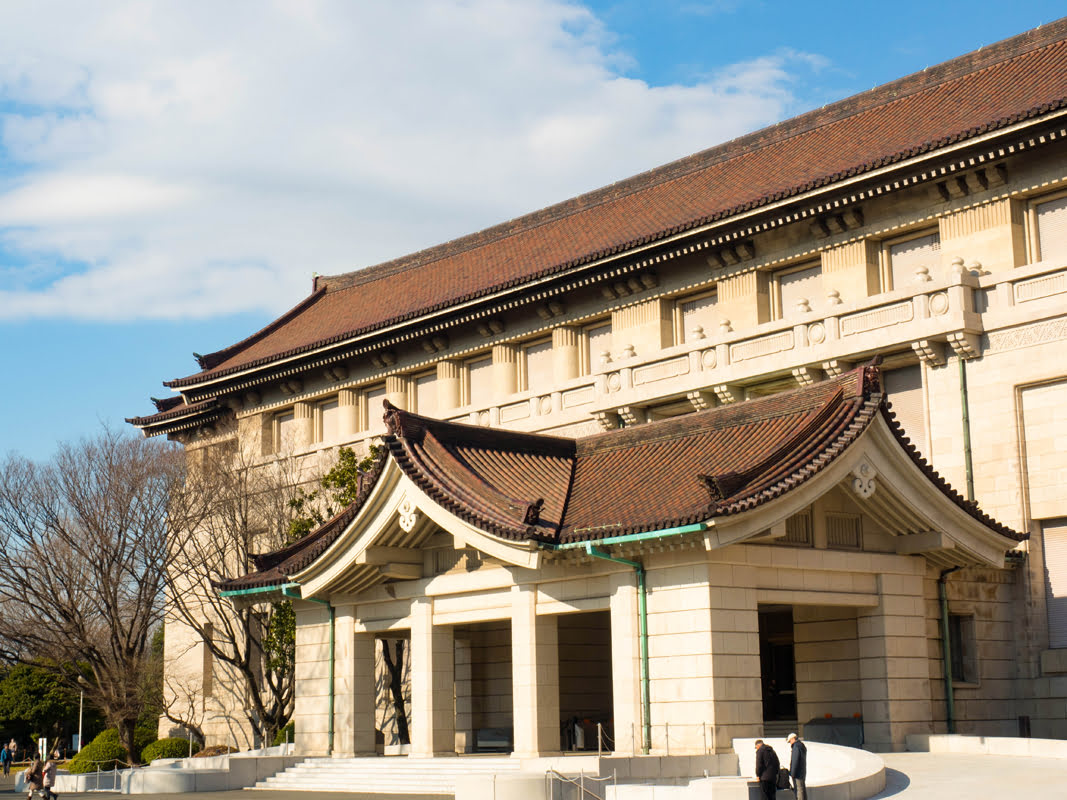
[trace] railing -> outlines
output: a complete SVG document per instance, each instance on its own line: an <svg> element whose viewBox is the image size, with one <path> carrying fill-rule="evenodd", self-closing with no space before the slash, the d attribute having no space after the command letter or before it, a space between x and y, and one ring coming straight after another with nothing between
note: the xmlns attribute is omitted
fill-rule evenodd
<svg viewBox="0 0 1067 800"><path fill-rule="evenodd" d="M674 755L710 754L714 748L714 727L711 723L701 722L699 723L663 723L649 726L652 741L650 743L652 753L670 756L674 747ZM631 723L630 743L631 755L637 756L642 747L640 726ZM611 740L612 749L608 752L618 752ZM598 755L600 742L598 737ZM610 741L605 732L604 736Z"/></svg>
<svg viewBox="0 0 1067 800"><path fill-rule="evenodd" d="M549 769L546 773L546 797L550 800L584 800L591 798L595 800L606 800L606 785L610 782L613 787L617 787L617 774L614 770L611 777L602 777L586 776L583 769L577 778L568 777L553 769ZM568 796L567 787L573 787L573 794Z"/></svg>

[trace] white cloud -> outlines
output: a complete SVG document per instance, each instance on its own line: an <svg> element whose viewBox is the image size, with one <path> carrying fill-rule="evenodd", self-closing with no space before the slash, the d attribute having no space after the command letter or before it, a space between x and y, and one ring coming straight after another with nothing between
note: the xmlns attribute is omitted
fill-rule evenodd
<svg viewBox="0 0 1067 800"><path fill-rule="evenodd" d="M117 2L107 5L40 0L0 6L0 242L22 267L0 267L0 317L173 318L288 307L307 292L312 271L327 274L354 269L445 240L630 175L779 119L794 109L796 78L822 66L817 57L786 51L723 67L694 85L653 86L621 74L634 66L590 11L562 0L372 3L325 0L317 2ZM74 268L42 269L47 260Z"/></svg>

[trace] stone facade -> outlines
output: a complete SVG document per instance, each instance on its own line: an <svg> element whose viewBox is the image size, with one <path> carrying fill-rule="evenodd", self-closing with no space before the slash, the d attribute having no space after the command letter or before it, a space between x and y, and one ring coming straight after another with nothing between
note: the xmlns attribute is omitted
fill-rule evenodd
<svg viewBox="0 0 1067 800"><path fill-rule="evenodd" d="M944 579L960 655L954 688L956 729L967 734L1067 737L1067 650L1050 647L1047 571L1067 566L1046 563L1042 525L1067 518L1067 358L1067 222L1049 221L1067 192L1067 128L1053 110L966 143L931 149L859 179L842 179L795 199L789 208L738 213L657 245L631 247L552 283L532 282L439 315L427 313L314 360L224 385L225 412L196 406L208 389L185 389L190 410L134 420L149 433L169 433L190 450L233 437L268 463L281 452L326 462L341 443L363 453L384 434L383 401L426 416L500 429L574 436L639 425L812 384L882 355L890 401L912 441L937 472L994 518L1030 536L1005 566L968 564ZM426 549L420 579L390 581L360 593L324 595L336 608L333 753L373 753L383 705L375 641L392 635L410 640L411 756L468 751L503 735L506 749L525 756L559 751L561 723L575 717L602 723L606 748L622 752L727 752L734 738L761 735L768 717L767 635L761 632L761 612L789 613L795 709L786 721L862 717L867 747L900 749L908 735L945 732L946 702L938 580L952 563L935 544L899 552L885 519L840 484L766 521L772 536L708 549L698 536L681 535L671 544L628 545L614 555L639 560L647 573L648 719L643 718L638 596L632 568L579 555L522 567L443 517L434 523L440 549ZM301 751L320 755L329 749L328 616L323 606L298 601L296 721ZM167 626L168 672L210 682L210 738L244 737L239 688L205 661L202 650L173 619ZM471 569L440 561L438 551L475 548L481 556Z"/></svg>

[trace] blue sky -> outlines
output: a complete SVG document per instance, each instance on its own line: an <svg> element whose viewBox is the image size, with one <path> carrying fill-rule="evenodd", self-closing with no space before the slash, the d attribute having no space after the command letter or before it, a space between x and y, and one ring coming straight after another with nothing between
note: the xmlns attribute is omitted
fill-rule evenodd
<svg viewBox="0 0 1067 800"><path fill-rule="evenodd" d="M308 293L312 276L355 269L472 231L638 172L1056 19L1064 6L1051 2L982 3L608 2L575 3L552 0L379 3L246 0L174 3L38 1L0 5L0 363L7 386L0 396L0 449L45 459L59 440L78 437L152 409L147 397L167 395L160 381L196 371L191 353L217 350L253 332Z"/></svg>

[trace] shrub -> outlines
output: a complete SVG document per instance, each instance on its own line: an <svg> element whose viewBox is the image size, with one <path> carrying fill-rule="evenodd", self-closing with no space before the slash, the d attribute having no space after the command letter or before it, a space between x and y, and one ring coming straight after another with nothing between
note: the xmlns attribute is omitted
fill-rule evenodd
<svg viewBox="0 0 1067 800"><path fill-rule="evenodd" d="M195 754L194 757L203 758L216 756L239 752L236 748L226 745L213 745L207 747Z"/></svg>
<svg viewBox="0 0 1067 800"><path fill-rule="evenodd" d="M141 761L147 764L159 759L182 758L189 755L189 739L171 737L158 740L146 746L141 754ZM200 750L200 744L194 741L191 750L195 753Z"/></svg>
<svg viewBox="0 0 1067 800"><path fill-rule="evenodd" d="M67 768L71 773L84 773L93 772L98 769L105 770L113 769L116 765L120 767L124 766L127 756L125 749L118 743L117 736L103 739L99 736L86 746L68 763Z"/></svg>
<svg viewBox="0 0 1067 800"><path fill-rule="evenodd" d="M118 730L110 727L99 734L70 761L68 768L72 773L82 773L96 771L98 767L103 770L111 769L117 764L119 768L125 766L128 756L119 739ZM135 753L141 753L143 749L155 741L155 731L148 727L139 727L135 729Z"/></svg>
<svg viewBox="0 0 1067 800"><path fill-rule="evenodd" d="M295 742L295 721L290 721L288 724L278 731L273 741L273 745L276 746L289 742Z"/></svg>

